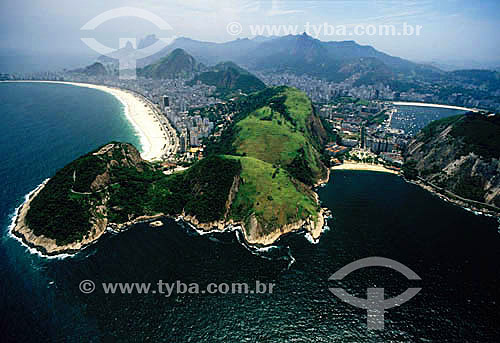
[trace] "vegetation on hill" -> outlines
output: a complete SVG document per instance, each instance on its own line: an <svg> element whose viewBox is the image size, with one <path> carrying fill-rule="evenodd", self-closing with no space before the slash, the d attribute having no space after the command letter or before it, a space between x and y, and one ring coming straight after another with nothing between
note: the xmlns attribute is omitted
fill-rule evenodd
<svg viewBox="0 0 500 343"><path fill-rule="evenodd" d="M199 81L207 85L215 86L217 88L217 92L221 95L227 95L238 90L239 90L247 94L262 90L266 88L265 84L255 76L242 68L231 62L225 62L217 65L210 70L197 75L189 84L194 84Z"/></svg>
<svg viewBox="0 0 500 343"><path fill-rule="evenodd" d="M440 120L433 121L419 131L419 137L421 141L426 142L430 141L433 138L440 133L447 127L458 121L463 119L463 115L455 115L457 116L452 116L440 119Z"/></svg>
<svg viewBox="0 0 500 343"><path fill-rule="evenodd" d="M465 116L462 120L457 122L452 128L451 135L457 138L463 137L465 144L464 154L472 152L485 158L500 158L500 116L496 115L488 117L480 114L471 113Z"/></svg>
<svg viewBox="0 0 500 343"><path fill-rule="evenodd" d="M167 56L156 62L138 70L138 75L156 79L171 79L180 77L185 78L192 77L195 72L202 70L203 66L199 63L190 55L181 49L176 49Z"/></svg>
<svg viewBox="0 0 500 343"><path fill-rule="evenodd" d="M43 189L32 201L26 217L26 222L36 235L41 235L55 239L61 245L79 240L88 233L92 226L92 218L97 216L96 207L102 203L104 194L102 192L104 184L94 183L98 176L106 174L108 161L103 156L95 155L94 151L69 164L57 172L48 182ZM123 153L116 151L115 155L117 166L124 165L118 155ZM131 161L125 160L126 165ZM134 149L132 153L139 153Z"/></svg>
<svg viewBox="0 0 500 343"><path fill-rule="evenodd" d="M81 200L77 197L72 197L70 193L72 186L72 182L73 168L67 166L55 174L48 182L40 193L33 199L26 217L26 222L33 231L35 235L43 235L55 239L61 245L82 239L85 234L90 230L91 226L90 219L91 215L87 210L89 206L85 200Z"/></svg>
<svg viewBox="0 0 500 343"><path fill-rule="evenodd" d="M224 156L212 156L198 162L185 172L181 174L174 175L165 179L161 185L154 185L149 194L153 200L153 204L152 208L155 212L159 212L173 214L179 214L183 209L185 213L196 217L198 221L204 223L211 222L223 219L225 215L229 192L236 178L241 173L241 165L240 161L227 158Z"/></svg>
<svg viewBox="0 0 500 343"><path fill-rule="evenodd" d="M253 157L286 169L293 176L310 186L318 179L324 177L326 172L317 148L321 145L318 141L318 136L308 123L311 117L315 117L311 102L304 93L296 89L285 87L277 87L256 94L250 98L251 105L239 114L232 125L222 134L221 138L210 142L208 148L208 153L229 154ZM320 120L318 126L322 128Z"/></svg>
<svg viewBox="0 0 500 343"><path fill-rule="evenodd" d="M240 161L242 166L241 178L242 182L231 208L231 216L234 220L245 223L246 229L250 228L250 219L253 215L257 219L263 234L268 234L280 227L310 217L317 218L318 206L315 201L310 190L302 184L298 182L284 169L252 157L243 157L231 156L230 158Z"/></svg>
<svg viewBox="0 0 500 343"><path fill-rule="evenodd" d="M161 214L176 215L185 214L196 218L200 224L231 220L242 224L252 238L264 237L291 224L303 223L309 220L317 221L319 208L311 188L321 178L325 176L326 169L316 148L325 130L314 113L310 100L300 91L285 87L278 87L262 91L241 99L234 107L240 111L233 117L233 124L216 140L211 140L208 145L208 155L183 172L167 175L141 158L138 151L131 144L112 142L76 160L60 170L56 174L33 200L26 216L26 223L35 234L55 239L59 245L75 242L87 236L97 222L120 224L127 223L139 217Z"/></svg>
<svg viewBox="0 0 500 343"><path fill-rule="evenodd" d="M57 172L31 203L26 219L27 224L35 234L54 239L61 245L80 240L88 234L97 218L105 218L110 222L120 224L141 216L162 213L177 215L183 212L196 217L200 222L208 222L220 219L225 214L227 196L235 177L240 174L241 167L239 161L217 156L204 159L183 173L168 176L141 159L137 150L131 145L124 143L111 143L74 161Z"/></svg>
<svg viewBox="0 0 500 343"><path fill-rule="evenodd" d="M313 111L311 102L303 92L287 87L275 87L259 92L243 99L245 104L235 116L233 123L222 134L219 138L210 140L207 147L208 154L221 154L232 155L242 162L242 183L234 201L231 211L234 220L247 223L251 218L255 218L263 234L267 234L278 227L311 217L315 218L318 208L310 187L326 175L326 169L321 160L321 156L316 147L321 145L320 139L327 140L326 132Z"/></svg>

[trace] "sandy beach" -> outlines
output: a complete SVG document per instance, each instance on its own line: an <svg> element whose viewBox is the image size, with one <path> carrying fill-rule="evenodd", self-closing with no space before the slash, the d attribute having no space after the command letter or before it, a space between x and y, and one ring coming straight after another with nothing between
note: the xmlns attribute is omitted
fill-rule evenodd
<svg viewBox="0 0 500 343"><path fill-rule="evenodd" d="M362 163L344 163L344 164L332 167L331 169L334 170L359 170L381 172L394 174L398 174L398 172L387 168L383 167L385 166Z"/></svg>
<svg viewBox="0 0 500 343"><path fill-rule="evenodd" d="M392 102L393 105L400 106L408 106L425 107L429 107L442 108L459 110L477 112L480 110L476 109L462 107L449 105L435 104L429 103L409 102Z"/></svg>
<svg viewBox="0 0 500 343"><path fill-rule="evenodd" d="M29 82L52 83L64 84L100 90L110 94L116 98L123 104L126 117L131 123L140 136L141 145L140 149L142 158L150 161L160 159L168 149L169 145L168 133L164 131L162 126L156 117L154 109L148 103L145 98L135 93L117 88L107 86L73 82L55 81L29 81L6 81L9 82Z"/></svg>

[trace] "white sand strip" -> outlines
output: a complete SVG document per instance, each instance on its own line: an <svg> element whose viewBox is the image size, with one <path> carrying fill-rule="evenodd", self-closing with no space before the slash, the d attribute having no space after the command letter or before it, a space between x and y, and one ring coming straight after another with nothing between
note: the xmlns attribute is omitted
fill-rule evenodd
<svg viewBox="0 0 500 343"><path fill-rule="evenodd" d="M57 81L34 81L29 80L25 81L6 81L9 82L29 82L52 83L64 84L95 89L106 92L114 96L123 104L126 117L132 124L140 136L141 143L142 157L147 160L156 160L161 158L169 148L169 142L167 132L164 131L162 126L156 117L154 111L145 98L135 93L117 88L107 86L73 82Z"/></svg>
<svg viewBox="0 0 500 343"><path fill-rule="evenodd" d="M360 170L369 171L382 172L395 174L399 174L397 171L386 168L384 166L380 165L369 164L363 163L345 163L340 165L332 167L331 169L334 170Z"/></svg>
<svg viewBox="0 0 500 343"><path fill-rule="evenodd" d="M466 111L479 112L479 109L468 108L457 106L438 104L429 103L409 102L392 102L393 105L400 106L406 106L425 107L429 107L442 108L458 110Z"/></svg>

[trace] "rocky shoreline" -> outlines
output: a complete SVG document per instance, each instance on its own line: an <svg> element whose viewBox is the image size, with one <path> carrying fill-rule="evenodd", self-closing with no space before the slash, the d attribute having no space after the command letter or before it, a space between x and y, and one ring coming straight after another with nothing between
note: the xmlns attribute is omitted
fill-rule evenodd
<svg viewBox="0 0 500 343"><path fill-rule="evenodd" d="M438 190L422 181L416 180L410 180L404 179L408 182L418 186L434 195L438 197L442 200L453 204L460 207L465 210L472 212L478 215L483 215L498 218L500 221L500 212L496 212L490 209L473 205L473 200L465 201L451 198L442 193Z"/></svg>
<svg viewBox="0 0 500 343"><path fill-rule="evenodd" d="M31 202L40 192L44 187L48 180L47 180L27 195L27 199L16 211L10 233L24 245L35 250L43 257L55 257L74 254L97 242L100 237L108 230L117 233L125 231L137 224L157 222L162 219L169 218L184 222L200 233L208 233L238 230L242 233L245 241L250 247L263 248L273 244L284 235L301 230L305 230L315 242L319 239L325 228L327 215L329 210L321 207L316 220L312 217L285 225L277 230L261 235L255 233L260 231L255 216L250 219L251 230L245 227L244 223L224 219L219 221L208 223L200 223L196 217L183 213L177 216L168 216L162 213L150 216L142 216L122 224L108 223L106 219L93 225L91 232L81 241L65 245L57 245L56 240L41 236L36 236L25 223L25 218ZM448 197L424 182L417 180L408 180L404 180L416 185L446 201L454 204L474 213L494 217L500 219L500 214L489 209L475 206L469 203ZM317 183L316 188L329 181L330 174L329 171L327 177ZM316 202L320 204L319 195L313 192Z"/></svg>
<svg viewBox="0 0 500 343"><path fill-rule="evenodd" d="M227 221L222 220L220 221L209 223L199 223L196 218L188 215L182 215L175 219L180 220L188 224L197 230L204 233L221 232L227 231L231 229L240 229L246 243L250 246L261 248L269 246L275 243L278 239L287 234L304 229L310 234L313 240L317 241L321 235L326 224L325 215L326 210L322 208L318 213L318 218L316 222L312 218L285 225L278 230L276 230L269 234L262 236L249 235L247 229L243 223L239 222L235 222L231 220ZM251 225L256 225L253 216L251 219Z"/></svg>
<svg viewBox="0 0 500 343"><path fill-rule="evenodd" d="M29 195L27 200L17 209L10 232L14 236L18 239L21 240L24 245L30 248L35 249L44 257L52 257L67 254L73 254L92 244L102 236L106 230L107 221L104 219L93 225L91 232L81 241L65 245L58 245L55 240L41 235L39 236L35 235L31 229L27 225L25 221L26 215L30 207L31 202L40 192L45 186L48 180L40 185Z"/></svg>
<svg viewBox="0 0 500 343"><path fill-rule="evenodd" d="M190 225L198 231L207 233L214 232L223 232L229 229L240 229L245 241L249 246L262 247L270 246L274 243L281 237L292 232L304 229L310 234L314 241L317 241L321 235L326 224L325 215L328 209L321 208L317 215L317 219L309 218L293 223L285 225L279 229L263 236L249 235L248 231L243 223L235 222L232 220L222 220L210 223L199 223L197 219L184 213L175 217L171 217L161 213L150 216L142 216L121 224L109 223L104 219L94 225L90 233L81 241L63 245L57 245L56 240L43 236L36 236L26 223L25 218L30 206L31 201L37 196L44 187L48 180L47 180L28 195L27 200L17 209L10 232L14 237L22 242L22 244L29 248L34 249L43 257L55 257L74 254L97 242L100 237L108 230L116 233L124 231L137 224L157 221L163 218L171 218L176 220L180 220ZM317 183L320 185L328 182L330 175L329 170L327 177ZM258 225L254 216L250 219L251 225ZM316 192L314 192L315 199L319 206L319 198Z"/></svg>

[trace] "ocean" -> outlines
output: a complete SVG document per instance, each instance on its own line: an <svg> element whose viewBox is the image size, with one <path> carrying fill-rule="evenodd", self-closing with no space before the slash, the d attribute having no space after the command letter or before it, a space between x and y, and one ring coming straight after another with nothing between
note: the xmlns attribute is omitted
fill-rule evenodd
<svg viewBox="0 0 500 343"><path fill-rule="evenodd" d="M330 182L318 191L323 206L332 209L333 218L328 220L328 228L317 244L311 243L302 231L282 237L272 248L256 251L243 245L238 231L200 235L192 229L167 218L161 228L139 225L119 234L106 234L99 242L73 257L62 259L45 259L28 252L19 242L6 235L15 208L22 202L25 195L58 169L78 156L110 140L125 140L138 144L139 140L123 116L120 103L107 94L94 90L63 85L33 84L0 84L0 113L3 125L0 129L0 149L4 158L1 169L0 309L0 341L5 342L348 342L499 342L500 332L496 318L499 311L500 265L500 237L497 220L476 215L446 202L394 175L370 172L333 171ZM83 294L78 287L83 280L91 280L97 285L114 282L176 283L207 285L211 283L275 283L273 294L177 294L170 297L160 294L107 294L99 287L91 294ZM423 291L402 306L385 311L385 330L369 332L366 328L366 311L341 302L328 291L329 287L342 287L355 296L366 297L367 287L383 287L387 298L397 296L409 287L421 287ZM410 281L397 272L386 268L373 267L354 272L341 281L327 281L332 274L348 263L370 256L381 256L401 262L417 273L422 281Z"/></svg>

